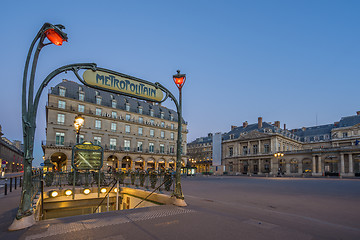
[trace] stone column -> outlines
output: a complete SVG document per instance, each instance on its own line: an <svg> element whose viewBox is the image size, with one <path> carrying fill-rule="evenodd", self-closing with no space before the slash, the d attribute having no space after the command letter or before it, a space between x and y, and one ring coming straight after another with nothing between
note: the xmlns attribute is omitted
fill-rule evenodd
<svg viewBox="0 0 360 240"><path fill-rule="evenodd" d="M312 173L316 173L316 158L315 160L316 156L314 154L312 157Z"/></svg>
<svg viewBox="0 0 360 240"><path fill-rule="evenodd" d="M301 174L302 174L303 170L302 162L298 162L298 173Z"/></svg>
<svg viewBox="0 0 360 240"><path fill-rule="evenodd" d="M259 139L258 144L258 154L261 153L262 153L261 142Z"/></svg>
<svg viewBox="0 0 360 240"><path fill-rule="evenodd" d="M262 167L261 163L261 159L259 159L258 162L258 174L262 174L262 169L261 169Z"/></svg>
<svg viewBox="0 0 360 240"><path fill-rule="evenodd" d="M135 161L132 160L131 163L131 170L134 171L135 169Z"/></svg>
<svg viewBox="0 0 360 240"><path fill-rule="evenodd" d="M147 161L144 160L144 169L146 172L147 168Z"/></svg>
<svg viewBox="0 0 360 240"><path fill-rule="evenodd" d="M353 160L351 152L348 156L349 156L349 173L353 173Z"/></svg>
<svg viewBox="0 0 360 240"><path fill-rule="evenodd" d="M290 171L291 173L290 168L290 162L289 162L285 160L286 172L287 175L290 175Z"/></svg>
<svg viewBox="0 0 360 240"><path fill-rule="evenodd" d="M169 164L168 161L164 160L165 162L164 161L165 169L165 170L169 168Z"/></svg>
<svg viewBox="0 0 360 240"><path fill-rule="evenodd" d="M344 174L345 172L344 158L344 154L342 153L340 153L340 158L341 164L340 162L341 166L341 174Z"/></svg>
<svg viewBox="0 0 360 240"><path fill-rule="evenodd" d="M271 161L271 169L270 167L271 171L270 174L277 175L278 171L278 162L277 158L272 158Z"/></svg>
<svg viewBox="0 0 360 240"><path fill-rule="evenodd" d="M318 156L318 171L319 173L323 173L322 165L321 160L321 156Z"/></svg>

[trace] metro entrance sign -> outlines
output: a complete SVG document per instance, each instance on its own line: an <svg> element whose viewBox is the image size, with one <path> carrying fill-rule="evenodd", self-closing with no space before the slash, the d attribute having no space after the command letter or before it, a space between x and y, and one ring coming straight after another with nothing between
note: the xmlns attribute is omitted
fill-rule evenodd
<svg viewBox="0 0 360 240"><path fill-rule="evenodd" d="M156 102L163 102L164 95L162 91L152 83L146 81L138 78L120 73L115 72L111 70L101 68L97 68L96 71L89 69L84 72L83 75L84 84L95 88L113 92L118 93L132 97L139 98L145 100Z"/></svg>

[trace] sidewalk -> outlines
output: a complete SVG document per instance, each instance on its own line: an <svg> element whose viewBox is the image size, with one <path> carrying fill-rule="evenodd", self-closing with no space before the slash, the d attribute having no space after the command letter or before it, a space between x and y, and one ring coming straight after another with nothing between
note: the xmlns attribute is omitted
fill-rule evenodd
<svg viewBox="0 0 360 240"><path fill-rule="evenodd" d="M9 233L8 228L11 224L15 218L20 201L21 192L21 188L17 188L17 190L13 190L12 192L5 196L6 195L1 195L0 198L0 239L19 239L20 237L26 230L19 231L15 232L10 232Z"/></svg>

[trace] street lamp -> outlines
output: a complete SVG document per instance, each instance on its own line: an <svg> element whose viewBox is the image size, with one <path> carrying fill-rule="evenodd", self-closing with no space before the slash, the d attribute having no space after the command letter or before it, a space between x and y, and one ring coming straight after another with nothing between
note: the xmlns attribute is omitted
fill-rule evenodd
<svg viewBox="0 0 360 240"><path fill-rule="evenodd" d="M82 126L84 123L84 118L80 115L78 115L75 117L74 126L76 130L77 137L75 138L78 140L76 140L79 145L80 141L80 130Z"/></svg>
<svg viewBox="0 0 360 240"><path fill-rule="evenodd" d="M32 194L32 165L33 157L34 139L36 124L36 116L37 106L41 95L37 93L34 99L34 85L35 75L38 59L40 52L43 47L51 44L60 45L65 41L67 41L67 34L63 32L64 26L62 25L54 25L46 22L39 31L32 42L27 55L23 76L22 99L22 121L24 144L24 171L23 178L24 176L21 200L16 217L16 221L28 216L30 220L33 213L31 200ZM30 59L32 58L30 77L28 78ZM32 224L32 220L28 221L24 220L26 226L30 226ZM9 228L15 229L19 227L14 222L14 226ZM45 38L48 38L49 43L44 43ZM37 46L34 52L34 46L38 42Z"/></svg>
<svg viewBox="0 0 360 240"><path fill-rule="evenodd" d="M179 90L179 97L178 118L178 130L177 147L176 168L175 183L174 196L178 199L184 200L184 198L181 187L180 173L181 169L181 152L182 132L182 92L181 90L186 80L186 74L180 74L180 70L177 70L177 74L173 75L173 79L175 83Z"/></svg>
<svg viewBox="0 0 360 240"><path fill-rule="evenodd" d="M278 159L278 165L279 163L279 162L284 155L284 153L278 152L279 153L275 153L274 156L274 157ZM281 166L281 168L279 165L278 171L278 175L280 175L282 173L282 165L280 162Z"/></svg>

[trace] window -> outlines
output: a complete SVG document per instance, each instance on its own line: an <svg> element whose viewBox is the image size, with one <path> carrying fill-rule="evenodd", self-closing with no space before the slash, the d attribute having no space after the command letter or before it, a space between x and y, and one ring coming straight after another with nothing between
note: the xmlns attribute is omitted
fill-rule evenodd
<svg viewBox="0 0 360 240"><path fill-rule="evenodd" d="M165 148L164 144L160 144L160 153L164 154L163 153L165 152Z"/></svg>
<svg viewBox="0 0 360 240"><path fill-rule="evenodd" d="M79 140L78 142L76 137L77 144L85 142L84 141L84 135L79 135Z"/></svg>
<svg viewBox="0 0 360 240"><path fill-rule="evenodd" d="M112 132L116 132L117 128L117 124L115 123L111 123L111 130Z"/></svg>
<svg viewBox="0 0 360 240"><path fill-rule="evenodd" d="M230 157L233 156L233 147L229 147L229 155Z"/></svg>
<svg viewBox="0 0 360 240"><path fill-rule="evenodd" d="M66 89L67 88L61 87L59 87L59 95L65 97Z"/></svg>
<svg viewBox="0 0 360 240"><path fill-rule="evenodd" d="M83 92L79 92L79 99L80 101L84 101L84 96L85 96Z"/></svg>
<svg viewBox="0 0 360 240"><path fill-rule="evenodd" d="M154 129L150 129L150 137L154 137Z"/></svg>
<svg viewBox="0 0 360 240"><path fill-rule="evenodd" d="M171 123L171 129L174 129L174 125L175 124Z"/></svg>
<svg viewBox="0 0 360 240"><path fill-rule="evenodd" d="M138 108L138 113L141 114L143 113L143 108L141 107Z"/></svg>
<svg viewBox="0 0 360 240"><path fill-rule="evenodd" d="M165 123L163 122L161 122L161 127L165 127Z"/></svg>
<svg viewBox="0 0 360 240"><path fill-rule="evenodd" d="M65 115L63 114L58 114L57 117L57 123L60 124L64 124L65 122Z"/></svg>
<svg viewBox="0 0 360 240"><path fill-rule="evenodd" d="M116 139L112 138L110 138L110 150L115 150L116 148Z"/></svg>
<svg viewBox="0 0 360 240"><path fill-rule="evenodd" d="M143 135L143 129L144 128L140 127L138 129L138 135L141 136Z"/></svg>
<svg viewBox="0 0 360 240"><path fill-rule="evenodd" d="M154 143L149 143L149 152L152 153L154 152Z"/></svg>
<svg viewBox="0 0 360 240"><path fill-rule="evenodd" d="M64 143L65 133L62 133L56 132L56 136L55 143L57 145L64 145Z"/></svg>
<svg viewBox="0 0 360 240"><path fill-rule="evenodd" d="M174 153L174 146L172 144L169 149L170 151L170 153Z"/></svg>
<svg viewBox="0 0 360 240"><path fill-rule="evenodd" d="M253 154L257 154L258 152L258 145L253 145Z"/></svg>
<svg viewBox="0 0 360 240"><path fill-rule="evenodd" d="M65 109L66 106L66 102L61 100L59 100L58 103L58 108Z"/></svg>
<svg viewBox="0 0 360 240"><path fill-rule="evenodd" d="M94 139L94 144L97 145L101 145L101 137L95 136Z"/></svg>
<svg viewBox="0 0 360 240"><path fill-rule="evenodd" d="M124 150L126 151L130 151L130 140L124 140Z"/></svg>
<svg viewBox="0 0 360 240"><path fill-rule="evenodd" d="M173 139L174 141L174 133L172 131L170 135L172 141Z"/></svg>
<svg viewBox="0 0 360 240"><path fill-rule="evenodd" d="M173 121L174 119L174 117L171 113L170 118L170 120Z"/></svg>
<svg viewBox="0 0 360 240"><path fill-rule="evenodd" d="M142 125L143 121L143 117L139 117L139 123L141 123Z"/></svg>
<svg viewBox="0 0 360 240"><path fill-rule="evenodd" d="M101 114L102 110L100 108L96 108L96 115L101 116Z"/></svg>
<svg viewBox="0 0 360 240"><path fill-rule="evenodd" d="M348 137L348 133L347 132L343 132L343 138L344 138Z"/></svg>
<svg viewBox="0 0 360 240"><path fill-rule="evenodd" d="M152 125L154 125L154 120L152 118L150 121L151 126Z"/></svg>
<svg viewBox="0 0 360 240"><path fill-rule="evenodd" d="M270 149L269 144L264 144L264 153L269 153L270 151Z"/></svg>
<svg viewBox="0 0 360 240"><path fill-rule="evenodd" d="M165 138L165 132L163 131L161 131L161 138Z"/></svg>
<svg viewBox="0 0 360 240"><path fill-rule="evenodd" d="M97 129L101 129L101 120L95 120L95 128Z"/></svg>
<svg viewBox="0 0 360 240"><path fill-rule="evenodd" d="M101 105L102 98L100 96L96 96L96 104Z"/></svg>
<svg viewBox="0 0 360 240"><path fill-rule="evenodd" d="M162 119L164 119L164 112L161 112L160 117Z"/></svg>
<svg viewBox="0 0 360 240"><path fill-rule="evenodd" d="M229 138L230 136L230 139L234 139L234 134L230 134Z"/></svg>
<svg viewBox="0 0 360 240"><path fill-rule="evenodd" d="M243 146L243 155L247 155L248 151L248 150L247 146Z"/></svg>
<svg viewBox="0 0 360 240"><path fill-rule="evenodd" d="M137 142L137 150L138 152L142 152L143 150L143 142Z"/></svg>
<svg viewBox="0 0 360 240"><path fill-rule="evenodd" d="M150 116L153 117L154 117L154 110L151 109L150 112Z"/></svg>
<svg viewBox="0 0 360 240"><path fill-rule="evenodd" d="M128 111L130 111L130 104L127 103L125 106L125 110Z"/></svg>
<svg viewBox="0 0 360 240"><path fill-rule="evenodd" d="M116 100L112 100L111 103L112 108L116 108L117 104Z"/></svg>
<svg viewBox="0 0 360 240"><path fill-rule="evenodd" d="M130 133L130 125L125 125L125 131L126 133Z"/></svg>
<svg viewBox="0 0 360 240"><path fill-rule="evenodd" d="M126 121L130 121L131 115L130 114L126 114L126 119L125 117Z"/></svg>
<svg viewBox="0 0 360 240"><path fill-rule="evenodd" d="M84 113L84 109L85 109L84 105L79 104L78 107L78 112L80 112Z"/></svg>
<svg viewBox="0 0 360 240"><path fill-rule="evenodd" d="M115 118L116 120L117 116L117 112L113 111L112 112L112 118Z"/></svg>

